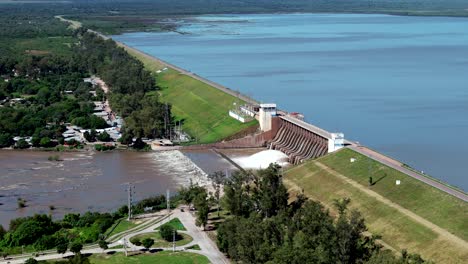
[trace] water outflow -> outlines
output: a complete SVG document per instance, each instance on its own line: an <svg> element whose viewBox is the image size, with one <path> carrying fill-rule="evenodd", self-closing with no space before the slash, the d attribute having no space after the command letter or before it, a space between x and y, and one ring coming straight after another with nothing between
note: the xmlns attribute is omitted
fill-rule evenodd
<svg viewBox="0 0 468 264"><path fill-rule="evenodd" d="M277 150L273 150L269 149L270 150L265 150L252 155L247 157L243 157L233 158L233 161L237 163L240 166L245 169L263 169L268 167L272 163L276 163L281 166L285 166L289 165L288 160L288 156L282 152Z"/></svg>

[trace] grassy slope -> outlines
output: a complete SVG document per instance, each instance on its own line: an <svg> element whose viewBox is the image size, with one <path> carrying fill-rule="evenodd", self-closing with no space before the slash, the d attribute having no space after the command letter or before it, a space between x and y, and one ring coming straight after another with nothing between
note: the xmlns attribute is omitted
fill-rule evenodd
<svg viewBox="0 0 468 264"><path fill-rule="evenodd" d="M119 233L130 229L138 225L130 221L124 219L120 221L119 221L115 227L113 226L110 228L108 229L113 231L107 235L107 237L111 237L111 236ZM106 235L108 232L109 231L106 231Z"/></svg>
<svg viewBox="0 0 468 264"><path fill-rule="evenodd" d="M172 104L173 112L177 120L183 120L183 129L193 137L197 139L199 143L210 143L220 141L225 138L241 131L257 123L254 121L243 124L233 118L229 117L228 112L234 102L240 102L237 98L195 79L171 69L160 74L156 75L157 82L161 89L161 99L166 102ZM154 60L149 59L127 48L128 52L141 60L150 71L154 72L164 67L163 65Z"/></svg>
<svg viewBox="0 0 468 264"><path fill-rule="evenodd" d="M312 198L320 201L333 210L333 200L345 197L351 198L351 207L359 210L365 218L370 232L383 235L383 241L395 250L407 249L413 252L420 253L423 257L443 263L460 263L468 260L468 250L461 248L456 244L440 236L432 230L415 221L397 210L382 203L357 188L351 186L340 178L318 167L315 162L311 161L292 168L285 173L285 184L294 192L304 190L305 194ZM386 177L370 188L374 191L422 216L428 220L451 231L460 237L466 239L466 224L462 221L467 219L467 204L461 204L439 191L415 181L408 177L381 165L375 164L371 166L371 170L380 169L375 173L374 180L379 179L379 173L387 173ZM363 184L363 188L368 188L368 174L369 163L361 156L350 150L345 150L326 156L317 161L332 167L344 175ZM398 177L402 182L400 190L394 191L394 177ZM356 162L352 163L353 167L348 164L350 156L357 158ZM413 208L416 204L420 208Z"/></svg>
<svg viewBox="0 0 468 264"><path fill-rule="evenodd" d="M90 257L90 262L93 264L122 264L126 263L137 264L151 264L156 263L179 264L206 264L210 263L208 259L204 256L193 253L183 252L179 252L173 253L168 251L164 251L151 254L144 254L136 256L125 257L124 255L120 253L112 255L108 255L102 254L98 255L94 255Z"/></svg>
<svg viewBox="0 0 468 264"><path fill-rule="evenodd" d="M345 149L333 155L328 155L319 161L338 172L358 182L364 186L368 186L369 172L370 167L370 174L377 183L372 186L371 189L394 202L414 212L428 220L440 226L463 239L468 241L468 203L456 198L426 184L375 161L367 158L349 149ZM396 186L395 180L401 180L402 185ZM357 158L354 163L350 163L350 158Z"/></svg>

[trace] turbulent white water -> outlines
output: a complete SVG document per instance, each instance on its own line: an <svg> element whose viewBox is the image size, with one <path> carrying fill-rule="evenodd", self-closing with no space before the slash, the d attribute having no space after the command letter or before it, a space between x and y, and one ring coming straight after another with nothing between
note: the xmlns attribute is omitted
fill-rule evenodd
<svg viewBox="0 0 468 264"><path fill-rule="evenodd" d="M173 151L166 151L158 152L153 155L153 159L157 161L160 167L162 172L169 172L178 176L172 179L179 185L184 186L188 186L191 180L193 184L196 184L202 186L211 187L210 182L207 174L180 151L175 150Z"/></svg>
<svg viewBox="0 0 468 264"><path fill-rule="evenodd" d="M285 166L289 164L288 161L288 156L282 152L277 150L265 150L252 155L247 157L240 157L232 159L243 168L246 169L261 169L266 168L272 163L276 163L281 166Z"/></svg>

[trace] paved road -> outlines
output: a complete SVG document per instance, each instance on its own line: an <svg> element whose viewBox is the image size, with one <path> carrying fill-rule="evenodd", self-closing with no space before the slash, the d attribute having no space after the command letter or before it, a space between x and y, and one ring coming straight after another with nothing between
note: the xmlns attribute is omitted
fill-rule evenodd
<svg viewBox="0 0 468 264"><path fill-rule="evenodd" d="M420 174L404 167L403 167L401 163L395 160L381 154L363 146L351 145L349 148L359 153L375 160L386 165L403 173L407 175L423 182L433 187L445 192L466 202L468 202L468 195L462 192L449 187L441 183Z"/></svg>
<svg viewBox="0 0 468 264"><path fill-rule="evenodd" d="M210 260L210 262L215 264L230 263L226 257L219 251L217 247L210 238L208 238L207 234L195 225L195 219L193 215L186 210L182 212L178 209L172 212L171 216L166 218L139 231L131 232L118 241L110 244L109 247L120 246L124 240L128 251L139 251L143 249L143 247L134 245L129 242L130 238L138 234L151 233L158 227L166 223L172 219L177 218L180 220L187 230L178 232L189 234L193 239L193 241L185 245L176 247L175 251L184 251L204 255ZM124 252L124 248L114 249L109 249L104 251L97 247L82 250L82 254L100 254L108 252ZM37 257L36 260L46 260L61 259L61 258L74 255L70 252L63 254L64 255L55 253ZM20 264L30 257L27 257L1 260L0 263ZM199 244L201 250L188 250L184 248ZM161 248L164 250L172 250L172 248Z"/></svg>

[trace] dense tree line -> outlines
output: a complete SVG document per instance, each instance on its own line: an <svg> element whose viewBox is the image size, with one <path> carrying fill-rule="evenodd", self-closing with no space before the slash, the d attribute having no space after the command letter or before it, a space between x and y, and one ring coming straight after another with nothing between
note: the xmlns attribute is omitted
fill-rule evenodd
<svg viewBox="0 0 468 264"><path fill-rule="evenodd" d="M40 214L29 217L19 218L11 220L8 232L4 231L0 233L0 249L5 252L9 249L21 246L31 246L36 250L44 250L58 247L65 244L75 243L90 243L98 240L99 236L105 233L106 230L113 225L114 221L124 216L121 210L113 214L106 213L88 212L81 215L71 213L64 216L62 220L57 221L53 221L51 217L43 214Z"/></svg>
<svg viewBox="0 0 468 264"><path fill-rule="evenodd" d="M146 137L151 138L162 137L166 136L165 124L171 123L171 106L160 102L157 94L153 93L150 95L146 94L157 89L155 79L149 71L145 70L142 63L128 54L123 48L117 46L115 42L111 40L105 40L92 33L81 31L82 38L74 61L79 64L82 69L98 75L110 86L110 93L109 98L112 109L125 118L126 123L125 132L137 138Z"/></svg>
<svg viewBox="0 0 468 264"><path fill-rule="evenodd" d="M255 174L237 172L225 182L225 189L224 204L233 216L220 225L218 229L217 243L221 251L225 253L234 260L244 263L295 263L299 264L310 263L425 263L419 255L414 255L403 252L402 257L397 257L392 253L385 250L376 242L376 237L364 235L367 230L364 219L358 211L348 209L349 199L335 201L338 214L337 218L332 217L327 209L318 202L309 200L302 195L298 195L293 202L288 203L288 193L282 182L279 166L270 165L270 167Z"/></svg>
<svg viewBox="0 0 468 264"><path fill-rule="evenodd" d="M94 34L82 29L72 32L66 28L66 24L53 18L35 14L30 16L22 15L15 17L10 15L0 18L1 22L12 26L8 29L0 28L0 36L9 37L7 42L0 41L0 56L0 104L0 147L12 146L14 136L33 136L33 146L40 146L40 140L46 137L56 144L63 142L61 134L65 129L61 124L70 123L88 129L101 129L109 126L102 118L93 115L94 106L92 101L102 100L104 96L103 90L97 89L97 97L90 93L91 85L82 79L97 74L110 86L110 91L107 95L114 111L125 118L124 144L132 144L132 138L151 138L166 136L165 124L171 123L171 107L160 102L157 94L146 94L157 89L154 77L144 68L142 63L131 56L111 40L105 40ZM15 45L31 39L45 40L50 37L70 37L74 43L59 43L61 49L68 49L67 54L56 52L57 47L42 54L33 55L21 50L12 49ZM28 143L20 146L28 147ZM51 27L46 27L48 21Z"/></svg>

